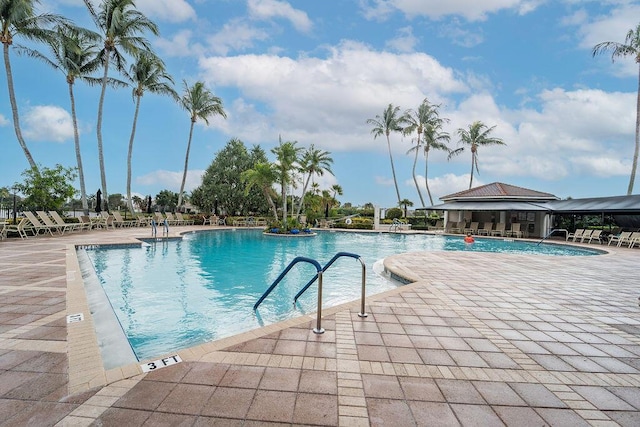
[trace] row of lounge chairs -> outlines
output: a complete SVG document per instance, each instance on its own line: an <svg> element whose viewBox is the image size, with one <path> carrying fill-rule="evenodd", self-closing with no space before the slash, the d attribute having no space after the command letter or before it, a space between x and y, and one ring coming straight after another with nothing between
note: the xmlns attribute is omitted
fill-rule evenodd
<svg viewBox="0 0 640 427"><path fill-rule="evenodd" d="M466 221L454 222L449 221L446 227L441 228L442 221L438 221L435 227L428 227L429 231L433 229L437 230L441 229L448 233L452 233L465 234L470 233L474 235L496 236L507 237L523 237L524 233L521 227L521 223L512 223L509 230L506 229L506 223L501 222L496 224L494 229L494 224L490 222L484 222L480 228L480 222L472 222L467 225Z"/></svg>
<svg viewBox="0 0 640 427"><path fill-rule="evenodd" d="M567 234L566 239L568 241L584 243L590 243L597 242L603 245L607 240L607 245L610 246L614 244L618 247L625 245L630 248L632 248L636 245L640 246L640 232L623 231L617 234L611 234L607 236L603 230L599 229L576 229L575 232Z"/></svg>

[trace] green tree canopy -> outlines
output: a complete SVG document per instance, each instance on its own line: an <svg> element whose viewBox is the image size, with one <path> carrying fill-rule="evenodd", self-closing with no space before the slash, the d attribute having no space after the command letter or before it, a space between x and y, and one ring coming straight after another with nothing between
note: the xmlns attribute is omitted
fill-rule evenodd
<svg viewBox="0 0 640 427"><path fill-rule="evenodd" d="M42 210L49 211L53 210L61 212L63 207L67 200L75 196L76 190L72 184L77 177L77 175L74 168L66 168L59 164L53 168L41 167L26 169L22 174L25 182L16 184L16 188L24 195L23 206L29 210Z"/></svg>

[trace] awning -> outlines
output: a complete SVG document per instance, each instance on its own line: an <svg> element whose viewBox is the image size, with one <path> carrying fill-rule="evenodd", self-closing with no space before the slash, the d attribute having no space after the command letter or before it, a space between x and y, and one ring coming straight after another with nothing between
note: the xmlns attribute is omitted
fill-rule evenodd
<svg viewBox="0 0 640 427"><path fill-rule="evenodd" d="M550 202L541 202L505 201L477 202L469 201L458 201L422 208L418 208L414 210L433 210L456 211L551 211Z"/></svg>
<svg viewBox="0 0 640 427"><path fill-rule="evenodd" d="M640 214L640 195L632 195L630 196L620 196L593 198L577 199L561 200L549 202L549 206L554 212L561 213L573 213L577 214L582 213L631 213Z"/></svg>

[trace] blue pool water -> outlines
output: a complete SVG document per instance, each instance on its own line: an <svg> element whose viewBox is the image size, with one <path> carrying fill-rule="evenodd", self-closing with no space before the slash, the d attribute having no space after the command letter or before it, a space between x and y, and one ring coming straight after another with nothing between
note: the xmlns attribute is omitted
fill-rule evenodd
<svg viewBox="0 0 640 427"><path fill-rule="evenodd" d="M397 286L374 272L373 264L389 255L415 251L480 251L559 255L594 255L595 251L550 244L537 245L520 241L505 241L497 239L477 239L473 245L464 244L461 237L399 234L320 232L317 236L304 238L283 238L263 235L258 230L227 230L186 234L184 239L154 242L145 247L89 248L86 252L93 265L98 278L137 357L141 360L253 329L261 326L316 311L317 287L313 286L293 305L293 297L316 273L310 264L297 264L283 281L261 305L256 313L251 309L261 295L295 257L302 256L315 259L323 266L338 252L351 252L361 256L367 267L367 294L376 294ZM361 290L361 263L354 258L340 258L324 275L323 308L359 299Z"/></svg>

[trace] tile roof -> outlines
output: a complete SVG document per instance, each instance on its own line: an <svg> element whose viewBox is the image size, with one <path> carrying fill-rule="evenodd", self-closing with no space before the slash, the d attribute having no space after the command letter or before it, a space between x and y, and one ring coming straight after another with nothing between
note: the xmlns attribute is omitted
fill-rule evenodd
<svg viewBox="0 0 640 427"><path fill-rule="evenodd" d="M541 192L525 188L498 182L489 184L441 197L440 199L444 201L450 201L463 199L467 200L471 199L482 200L509 199L546 200L558 200L559 198L553 194Z"/></svg>

